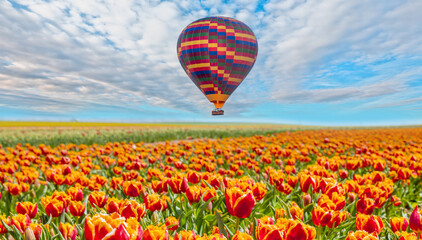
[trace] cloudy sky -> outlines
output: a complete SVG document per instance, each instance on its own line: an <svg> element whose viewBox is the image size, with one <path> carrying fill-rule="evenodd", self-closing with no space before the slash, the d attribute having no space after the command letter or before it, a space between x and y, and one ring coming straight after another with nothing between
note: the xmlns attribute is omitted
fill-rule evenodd
<svg viewBox="0 0 422 240"><path fill-rule="evenodd" d="M276 0L177 0L173 1L143 0L70 0L66 1L18 0L0 0L0 120L105 121L143 122L148 121L243 121L330 125L363 125L422 124L422 0L310 0L306 1ZM213 107L185 74L178 61L176 51L177 38L185 26L199 18L216 15L232 17L244 22L254 31L259 43L258 59L249 75L224 106L226 116L216 118L209 115Z"/></svg>

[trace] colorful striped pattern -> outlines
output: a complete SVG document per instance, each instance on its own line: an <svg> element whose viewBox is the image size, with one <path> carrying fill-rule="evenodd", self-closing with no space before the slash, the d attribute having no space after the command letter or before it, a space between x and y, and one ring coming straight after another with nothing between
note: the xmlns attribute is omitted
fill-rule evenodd
<svg viewBox="0 0 422 240"><path fill-rule="evenodd" d="M182 66L190 78L197 86L217 108L221 108L227 99L239 85L247 75L253 66L257 57L258 47L256 37L250 28L242 22L231 18L223 17L207 17L196 21L188 25L181 33L177 45L177 51L179 60Z"/></svg>

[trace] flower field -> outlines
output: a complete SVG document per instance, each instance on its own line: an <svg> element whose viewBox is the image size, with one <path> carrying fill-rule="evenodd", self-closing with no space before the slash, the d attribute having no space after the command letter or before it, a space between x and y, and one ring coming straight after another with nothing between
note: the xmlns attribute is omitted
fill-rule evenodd
<svg viewBox="0 0 422 240"><path fill-rule="evenodd" d="M4 144L0 149L0 189L1 193L0 210L0 239L89 239L142 239L147 240L164 239L203 240L207 239L260 240L306 240L315 239L334 240L417 239L422 238L422 128L393 128L389 129L343 130L310 130L214 139L188 140L150 144L131 142L118 142L83 144L60 144L56 146L43 144Z"/></svg>
<svg viewBox="0 0 422 240"><path fill-rule="evenodd" d="M4 147L8 146L13 147L20 143L28 143L32 145L36 145L43 144L55 147L63 143L73 143L78 145L83 144L89 145L96 144L106 144L110 142L156 142L160 141L206 138L244 137L256 135L263 135L290 130L300 130L312 128L310 126L271 124L225 123L148 123L116 123L74 122L8 122L0 121L0 144ZM317 128L313 125L312 129Z"/></svg>

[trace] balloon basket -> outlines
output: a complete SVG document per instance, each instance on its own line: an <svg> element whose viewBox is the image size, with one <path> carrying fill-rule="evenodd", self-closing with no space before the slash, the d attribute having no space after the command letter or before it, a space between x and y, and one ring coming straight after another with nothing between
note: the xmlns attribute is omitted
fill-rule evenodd
<svg viewBox="0 0 422 240"><path fill-rule="evenodd" d="M213 110L212 113L213 116L224 115L224 110L219 108L217 108Z"/></svg>

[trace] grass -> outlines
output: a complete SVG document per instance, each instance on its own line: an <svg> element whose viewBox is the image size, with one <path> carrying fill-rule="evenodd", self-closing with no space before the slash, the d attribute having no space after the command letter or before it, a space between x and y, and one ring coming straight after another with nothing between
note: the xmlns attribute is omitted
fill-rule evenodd
<svg viewBox="0 0 422 240"><path fill-rule="evenodd" d="M4 147L12 147L18 144L30 144L34 146L41 144L49 145L54 147L63 144L73 143L76 144L105 144L108 142L154 142L187 139L208 138L243 137L247 137L255 135L264 135L276 133L289 130L290 131L314 128L309 126L268 124L228 123L91 123L69 122L0 122L0 144Z"/></svg>

